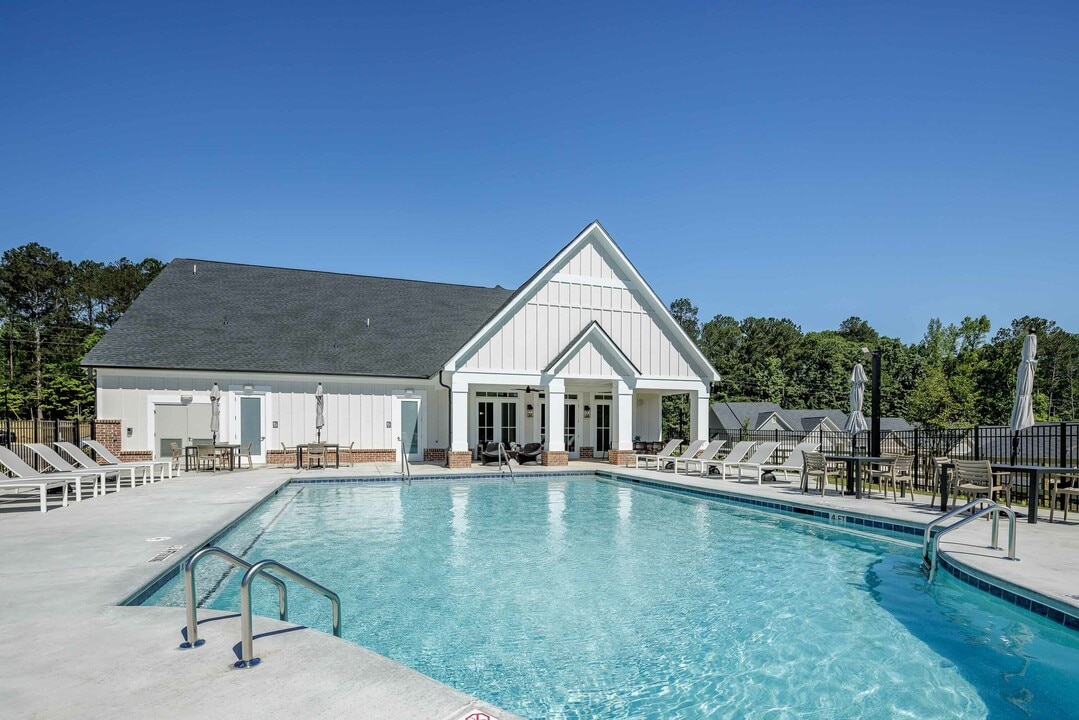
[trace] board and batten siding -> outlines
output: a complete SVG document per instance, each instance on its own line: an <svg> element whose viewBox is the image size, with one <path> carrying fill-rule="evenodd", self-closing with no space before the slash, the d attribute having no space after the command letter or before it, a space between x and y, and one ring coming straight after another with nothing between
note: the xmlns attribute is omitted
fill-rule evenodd
<svg viewBox="0 0 1079 720"><path fill-rule="evenodd" d="M699 373L690 366L678 345L653 318L644 304L640 291L632 286L632 280L616 271L602 249L590 240L562 263L551 278L537 289L522 307L504 321L501 327L465 361L463 368L482 371L505 370L540 372L592 321L596 321L645 376L658 377L699 378ZM572 374L605 377L610 368L600 369L607 362L594 356L577 360L578 367L569 369Z"/></svg>
<svg viewBox="0 0 1079 720"><path fill-rule="evenodd" d="M181 404L183 396L190 396L193 403L207 403L215 380L222 391L221 438L230 438L238 428L238 404L231 401L244 393L237 390L247 383L255 386L255 394L264 397L266 443L267 449L280 449L281 443L290 446L315 440L315 389L319 379L293 379L257 374L225 374L189 375L98 370L97 418L118 418L123 422L122 445L123 450L155 450L151 415L154 403ZM396 447L399 430L394 412L394 397L404 390L401 380L345 380L323 379L325 424L322 434L323 440L345 446L355 442L355 449L391 449ZM445 447L447 433L447 391L437 385L417 381L406 386L424 394L427 447ZM127 436L125 428L132 428L131 437Z"/></svg>

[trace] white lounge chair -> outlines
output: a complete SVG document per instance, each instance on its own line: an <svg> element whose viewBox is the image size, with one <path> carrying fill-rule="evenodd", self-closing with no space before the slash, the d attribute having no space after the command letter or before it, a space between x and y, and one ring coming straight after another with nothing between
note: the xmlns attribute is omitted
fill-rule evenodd
<svg viewBox="0 0 1079 720"><path fill-rule="evenodd" d="M17 477L0 479L0 487L7 489L38 489L41 496L41 511L46 512L46 491L54 487L64 487L64 506L67 506L68 486L73 483L76 489L76 502L81 501L81 485L84 480L91 479L94 483L93 487L96 495L96 481L93 477L64 473L40 473L26 463L9 448L0 445L0 465Z"/></svg>
<svg viewBox="0 0 1079 720"><path fill-rule="evenodd" d="M644 460L646 469L651 461L655 461L658 468L660 462L667 459L670 459L673 453L682 443L682 439L671 439L657 454L634 454L634 467L639 469L639 464L642 459Z"/></svg>
<svg viewBox="0 0 1079 720"><path fill-rule="evenodd" d="M701 476L707 476L711 468L718 468L720 472L720 477L725 477L728 467L745 459L756 443L755 441L740 441L734 445L731 450L724 458L717 460L709 460L701 462Z"/></svg>
<svg viewBox="0 0 1079 720"><path fill-rule="evenodd" d="M680 465L682 466L684 471L688 474L690 466L695 464L699 466L705 461L713 460L726 443L726 440L717 440L710 443L696 456L689 456L688 453L678 457L674 461L676 474Z"/></svg>
<svg viewBox="0 0 1079 720"><path fill-rule="evenodd" d="M669 468L673 470L677 473L677 463L679 459L686 459L695 458L706 444L705 440L694 440L689 443L684 451L677 456L672 455L669 459L657 462L657 470L663 471Z"/></svg>
<svg viewBox="0 0 1079 720"><path fill-rule="evenodd" d="M154 481L153 466L161 464L156 462L151 463L145 462L123 462L116 464L99 464L87 455L73 443L65 442L58 442L54 445L65 453L77 468L90 470L105 469L123 469L132 468L140 471L144 483ZM170 478L172 462L167 463L167 471ZM162 468L160 479L164 479L166 468Z"/></svg>
<svg viewBox="0 0 1079 720"><path fill-rule="evenodd" d="M58 472L95 477L99 479L101 487L101 494L105 494L106 481L111 477L115 479L117 491L119 489L121 473L127 473L133 488L135 484L134 468L111 469L103 466L93 469L80 469L73 466L46 445L39 443L27 443L26 447L32 451L41 459Z"/></svg>
<svg viewBox="0 0 1079 720"><path fill-rule="evenodd" d="M748 469L756 473L757 484L761 484L761 467L767 464L778 448L780 444L779 442L764 442L759 444L753 454L746 461L731 464L728 466L737 471L737 479L740 483L742 476L742 470Z"/></svg>
<svg viewBox="0 0 1079 720"><path fill-rule="evenodd" d="M159 460L137 461L125 462L121 460L99 442L94 440L83 440L82 444L95 452L99 459L104 461L112 465L126 465L134 467L149 467L152 478L154 466L160 466L164 469L163 472L167 472L167 477L171 478L171 460Z"/></svg>
<svg viewBox="0 0 1079 720"><path fill-rule="evenodd" d="M762 475L767 472L782 472L786 478L788 474L800 477L803 470L805 461L804 452L815 452L820 448L819 443L809 442L805 442L797 444L783 464L765 464L760 466L758 470L758 484L760 484Z"/></svg>

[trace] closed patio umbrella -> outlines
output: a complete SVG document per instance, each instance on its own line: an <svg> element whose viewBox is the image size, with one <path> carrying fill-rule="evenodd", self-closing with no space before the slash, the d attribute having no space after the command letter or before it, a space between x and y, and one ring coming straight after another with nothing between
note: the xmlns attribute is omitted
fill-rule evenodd
<svg viewBox="0 0 1079 720"><path fill-rule="evenodd" d="M317 441L321 441L321 430L324 426L325 422L324 417L324 400L322 384L318 383L315 394L316 407L315 424L317 434Z"/></svg>
<svg viewBox="0 0 1079 720"><path fill-rule="evenodd" d="M1011 464L1015 464L1018 452L1019 438L1018 432L1035 424L1032 403L1034 375L1036 363L1037 338L1034 332L1030 332L1024 341L1021 360L1017 372L1016 396L1009 424L1013 433L1011 459Z"/></svg>
<svg viewBox="0 0 1079 720"><path fill-rule="evenodd" d="M850 404L849 415L843 429L854 437L860 432L867 431L869 428L862 412L862 406L864 398L864 390L867 379L862 365L859 363L854 366L851 377L851 387L849 397Z"/></svg>
<svg viewBox="0 0 1079 720"><path fill-rule="evenodd" d="M215 382L212 387L210 394L211 415L210 416L210 430L212 437L213 443L216 444L217 436L220 430L220 392L218 384Z"/></svg>

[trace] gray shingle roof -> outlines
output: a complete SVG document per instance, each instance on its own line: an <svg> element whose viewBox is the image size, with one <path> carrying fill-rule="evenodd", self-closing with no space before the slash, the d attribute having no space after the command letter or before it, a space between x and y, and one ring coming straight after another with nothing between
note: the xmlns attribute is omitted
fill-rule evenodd
<svg viewBox="0 0 1079 720"><path fill-rule="evenodd" d="M513 294L502 287L489 288L185 259L173 259L82 362L85 366L100 367L224 370L420 378L432 376Z"/></svg>

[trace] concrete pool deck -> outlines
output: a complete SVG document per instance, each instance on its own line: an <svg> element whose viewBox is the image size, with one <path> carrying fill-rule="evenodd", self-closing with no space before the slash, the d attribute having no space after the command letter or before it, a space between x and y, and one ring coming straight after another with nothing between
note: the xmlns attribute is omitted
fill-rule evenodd
<svg viewBox="0 0 1079 720"><path fill-rule="evenodd" d="M251 670L234 670L240 625L235 613L200 611L200 634L208 643L196 650L179 650L185 620L182 608L119 606L123 601L294 477L401 477L396 465L360 465L317 473L268 468L211 474L187 473L176 479L111 494L40 514L34 500L0 504L0 703L4 716L46 718L226 716L237 717L393 717L456 720L478 710L506 720L515 717L328 633L329 619L317 629L301 628L260 616L255 619L255 650L264 663ZM949 536L941 548L958 562L1017 587L1027 587L1079 615L1079 517L1070 515L1068 523L1018 523L1018 563L1001 559L1002 552L986 549L989 523L975 522ZM752 484L622 468L596 462L574 462L568 470L614 472L644 480L823 509L839 514L856 514L921 524L940 514L927 507L928 497L900 501L800 494L796 483ZM499 475L478 467L456 471L416 464L414 475ZM170 547L176 550L161 562L150 559ZM567 468L529 468L518 472L563 471Z"/></svg>

